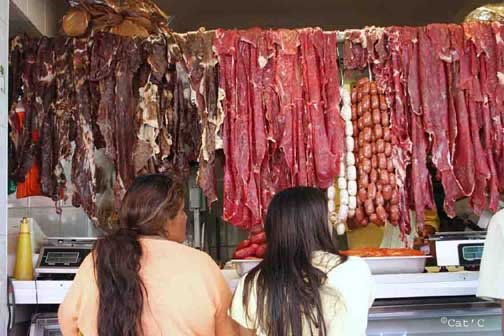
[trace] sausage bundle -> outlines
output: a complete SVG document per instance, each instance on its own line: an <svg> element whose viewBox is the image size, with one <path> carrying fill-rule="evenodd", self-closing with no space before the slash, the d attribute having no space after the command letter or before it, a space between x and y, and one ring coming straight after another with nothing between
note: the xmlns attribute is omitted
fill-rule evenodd
<svg viewBox="0 0 504 336"><path fill-rule="evenodd" d="M361 227L373 223L377 225L384 225L387 220L396 226L399 222L400 217L398 203L399 203L395 172L392 160L392 140L390 126L390 112L384 94L378 88L376 82L363 78L353 87L351 93L353 133L355 142L354 151L357 169L357 205L354 218L349 224L351 228Z"/></svg>

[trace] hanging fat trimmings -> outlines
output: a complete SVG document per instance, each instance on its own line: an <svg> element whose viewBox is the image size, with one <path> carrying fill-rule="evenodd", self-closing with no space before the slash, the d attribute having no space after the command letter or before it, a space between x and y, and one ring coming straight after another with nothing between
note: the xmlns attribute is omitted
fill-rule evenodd
<svg viewBox="0 0 504 336"><path fill-rule="evenodd" d="M349 90L342 88L341 93L343 104L341 115L345 123L345 149L348 157L352 157L354 159L352 160L347 159L346 171L347 187L349 197L348 200L348 217L352 218L355 214L356 204L357 187L356 180L357 176L355 163L354 150L355 145L353 135L353 128L351 108L351 99Z"/></svg>
<svg viewBox="0 0 504 336"><path fill-rule="evenodd" d="M328 189L329 209L331 222L336 228L338 235L343 235L345 232L345 224L348 218L352 218L355 214L357 189L356 177L355 157L353 152L354 148L353 130L351 106L351 99L349 91L341 87L340 92L342 98L343 104L340 114L345 124L345 160L341 160L339 176L336 181L337 189L339 192L339 208L336 216L334 201L336 188L333 186Z"/></svg>

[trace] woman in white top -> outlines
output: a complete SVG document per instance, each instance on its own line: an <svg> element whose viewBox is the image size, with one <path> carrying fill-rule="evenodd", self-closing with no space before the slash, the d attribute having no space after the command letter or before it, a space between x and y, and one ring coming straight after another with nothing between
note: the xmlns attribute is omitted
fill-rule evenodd
<svg viewBox="0 0 504 336"><path fill-rule="evenodd" d="M365 335L369 308L374 300L373 290L374 284L367 264L359 258L340 256L332 238L332 228L328 223L327 200L324 193L318 189L305 187L297 187L282 191L275 196L269 206L265 222L265 232L267 237L268 249L262 262L254 269L241 279L235 292L230 312L232 317L240 326L240 335L277 336L307 336Z"/></svg>
<svg viewBox="0 0 504 336"><path fill-rule="evenodd" d="M477 296L490 299L500 300L502 309L502 334L504 335L504 209L497 212L491 219L488 228L480 267L479 280L479 286L477 292Z"/></svg>

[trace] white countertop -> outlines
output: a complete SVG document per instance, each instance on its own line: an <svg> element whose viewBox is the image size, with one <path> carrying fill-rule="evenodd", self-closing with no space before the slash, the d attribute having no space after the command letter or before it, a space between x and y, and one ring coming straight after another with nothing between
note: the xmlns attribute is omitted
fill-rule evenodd
<svg viewBox="0 0 504 336"><path fill-rule="evenodd" d="M403 274L391 275L373 275L376 282L376 299L427 297L450 296L471 296L476 294L478 283L478 272L465 272L442 273ZM35 281L13 281L16 304L57 304L61 303L66 293L71 285L72 281L56 281L39 280ZM236 288L239 277L235 270L223 270L223 274L232 290Z"/></svg>

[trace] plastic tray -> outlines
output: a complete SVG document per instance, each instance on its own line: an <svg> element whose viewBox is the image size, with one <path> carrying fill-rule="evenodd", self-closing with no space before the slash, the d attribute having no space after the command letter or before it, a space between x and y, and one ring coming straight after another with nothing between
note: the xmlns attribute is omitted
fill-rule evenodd
<svg viewBox="0 0 504 336"><path fill-rule="evenodd" d="M419 273L423 273L425 268L426 260L432 256L399 256L397 257L364 257L361 259L365 260L370 268L372 274L396 274Z"/></svg>
<svg viewBox="0 0 504 336"><path fill-rule="evenodd" d="M232 262L238 274L241 276L245 275L247 273L260 263L263 259L253 259L255 260L247 259L241 260L237 259L233 259Z"/></svg>

